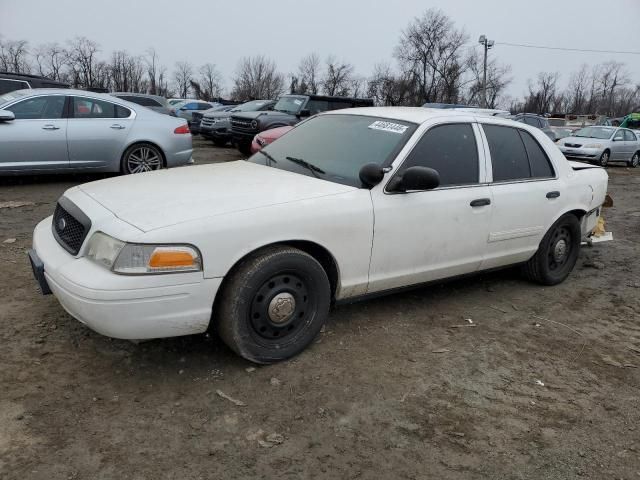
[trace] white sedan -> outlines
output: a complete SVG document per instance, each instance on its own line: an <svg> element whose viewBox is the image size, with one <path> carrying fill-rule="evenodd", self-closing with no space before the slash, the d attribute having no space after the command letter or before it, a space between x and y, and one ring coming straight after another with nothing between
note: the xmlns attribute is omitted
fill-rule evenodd
<svg viewBox="0 0 640 480"><path fill-rule="evenodd" d="M234 351L253 362L270 363L292 357L309 345L320 330L332 304L459 275L518 264L530 279L549 286L566 279L576 263L582 238L588 236L595 225L606 193L608 176L602 168L568 162L549 138L536 128L501 118L418 108L369 108L325 113L312 118L247 160L103 180L71 188L60 198L54 214L36 226L30 257L34 273L44 293L52 291L70 314L101 334L124 339L145 339L201 333L212 327Z"/></svg>

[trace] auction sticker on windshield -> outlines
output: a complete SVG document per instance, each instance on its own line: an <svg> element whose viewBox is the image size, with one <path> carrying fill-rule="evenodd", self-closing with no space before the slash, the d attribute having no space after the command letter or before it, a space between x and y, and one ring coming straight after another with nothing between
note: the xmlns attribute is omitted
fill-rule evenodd
<svg viewBox="0 0 640 480"><path fill-rule="evenodd" d="M369 130L370 129L386 131L399 134L403 134L408 128L408 126L386 121L377 121L368 126Z"/></svg>

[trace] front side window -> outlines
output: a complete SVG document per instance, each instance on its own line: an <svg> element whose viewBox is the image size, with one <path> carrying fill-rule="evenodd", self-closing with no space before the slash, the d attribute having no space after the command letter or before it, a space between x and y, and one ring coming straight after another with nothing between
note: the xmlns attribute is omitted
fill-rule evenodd
<svg viewBox="0 0 640 480"><path fill-rule="evenodd" d="M493 181L497 182L515 180L527 179L531 177L530 167L524 144L517 129L515 128L484 124L483 127L489 146L492 161Z"/></svg>
<svg viewBox="0 0 640 480"><path fill-rule="evenodd" d="M108 118L117 118L115 110L116 105L106 101L97 99L82 97L73 97L73 106L72 110L74 118L85 119Z"/></svg>
<svg viewBox="0 0 640 480"><path fill-rule="evenodd" d="M295 115L300 111L303 105L308 98L304 96L282 96L277 102L274 107L274 110Z"/></svg>
<svg viewBox="0 0 640 480"><path fill-rule="evenodd" d="M6 108L14 113L16 119L59 119L63 117L65 97L60 95L48 96L34 97L26 99Z"/></svg>
<svg viewBox="0 0 640 480"><path fill-rule="evenodd" d="M452 124L436 126L430 129L424 134L410 153L398 172L400 174L410 167L419 166L429 167L439 172L440 178L440 186L475 184L479 182L479 161L476 141L472 126L468 124Z"/></svg>
<svg viewBox="0 0 640 480"><path fill-rule="evenodd" d="M613 138L614 141L620 141L624 139L624 135L623 130L617 130Z"/></svg>
<svg viewBox="0 0 640 480"><path fill-rule="evenodd" d="M409 122L368 116L335 114L318 116L302 123L279 139L251 157L250 162L285 170L337 183L359 187L363 187L359 177L360 170L365 164L374 163L383 166L389 165L416 129L416 125Z"/></svg>

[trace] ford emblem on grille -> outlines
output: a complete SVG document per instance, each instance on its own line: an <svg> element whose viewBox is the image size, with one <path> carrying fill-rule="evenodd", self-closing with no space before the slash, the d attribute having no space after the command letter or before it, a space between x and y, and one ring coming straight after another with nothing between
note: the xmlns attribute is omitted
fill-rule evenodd
<svg viewBox="0 0 640 480"><path fill-rule="evenodd" d="M63 231L66 228L67 224L65 219L64 218L60 218L57 223L57 224L59 231Z"/></svg>

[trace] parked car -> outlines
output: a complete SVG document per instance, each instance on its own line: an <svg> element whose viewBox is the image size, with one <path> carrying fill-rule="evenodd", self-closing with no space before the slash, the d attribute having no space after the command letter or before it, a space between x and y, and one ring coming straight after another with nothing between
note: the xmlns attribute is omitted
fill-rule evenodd
<svg viewBox="0 0 640 480"><path fill-rule="evenodd" d="M175 104L172 106L172 110L176 116L186 119L189 124L191 121L193 112L198 111L203 111L208 110L215 107L221 106L221 104L202 101L200 100L187 100L187 101Z"/></svg>
<svg viewBox="0 0 640 480"><path fill-rule="evenodd" d="M173 107L174 106L179 103L182 103L187 101L190 99L175 98L172 98L168 99L168 104Z"/></svg>
<svg viewBox="0 0 640 480"><path fill-rule="evenodd" d="M159 114L147 108L109 95L69 89L34 89L16 91L0 96L0 174L31 173L56 173L76 171L89 171L135 173L192 163L192 142L186 122L182 119Z"/></svg>
<svg viewBox="0 0 640 480"><path fill-rule="evenodd" d="M635 130L640 130L640 112L636 113L632 113L624 117L620 123L620 127L627 128Z"/></svg>
<svg viewBox="0 0 640 480"><path fill-rule="evenodd" d="M222 105L217 107L213 107L208 110L200 111L194 111L189 126L192 134L196 135L201 133L201 124L203 116L210 113L217 112L225 112L235 108L235 105Z"/></svg>
<svg viewBox="0 0 640 480"><path fill-rule="evenodd" d="M283 127L279 127L261 132L261 133L256 135L253 140L251 146L251 152L252 154L257 152L266 146L272 143L286 133L295 128L291 126L285 126Z"/></svg>
<svg viewBox="0 0 640 480"><path fill-rule="evenodd" d="M348 108L373 106L373 100L352 98L311 95L283 95L273 107L273 111L265 112L242 112L231 115L231 127L232 141L242 153L246 154L250 153L251 144L255 135L265 130L283 126L292 126L298 123L303 119L321 112Z"/></svg>
<svg viewBox="0 0 640 480"><path fill-rule="evenodd" d="M24 89L47 88L69 88L69 84L54 80L41 76L25 74L19 74L0 71L0 95L14 91Z"/></svg>
<svg viewBox="0 0 640 480"><path fill-rule="evenodd" d="M557 142L563 138L565 138L571 136L574 132L578 130L577 128L566 127L552 126L550 128L553 132L554 134L555 142Z"/></svg>
<svg viewBox="0 0 640 480"><path fill-rule="evenodd" d="M382 107L327 112L309 119L249 159L97 181L67 190L59 200L54 213L35 227L30 258L37 281L45 293L52 291L70 314L98 332L115 338L140 339L196 334L212 327L236 353L256 363L272 363L294 356L308 346L324 325L332 304L450 277L519 264L528 278L546 286L564 282L578 259L581 242L595 227L608 188L605 169L567 161L546 135L536 128L499 118L417 108Z"/></svg>
<svg viewBox="0 0 640 480"><path fill-rule="evenodd" d="M527 113L520 113L522 114L517 114L510 117L515 121L527 124L540 129L553 141L555 142L556 138L554 133L549 124L548 120L544 117L539 115Z"/></svg>
<svg viewBox="0 0 640 480"><path fill-rule="evenodd" d="M592 163L596 163L603 167L610 162L625 162L629 166L634 168L638 166L640 159L640 142L637 135L632 130L618 127L598 126L589 126L576 131L572 136L564 138L556 144L567 158L581 160L586 160Z"/></svg>
<svg viewBox="0 0 640 480"><path fill-rule="evenodd" d="M147 107L159 113L175 116L174 112L170 107L166 98L161 96L137 93L121 92L115 92L110 94L121 99Z"/></svg>
<svg viewBox="0 0 640 480"><path fill-rule="evenodd" d="M262 112L272 110L276 102L272 100L254 100L243 104L235 106L230 110L222 112L214 112L204 115L201 127L201 131L202 135L213 140L214 144L218 146L225 146L231 139L231 134L230 117L236 113L245 112Z"/></svg>

